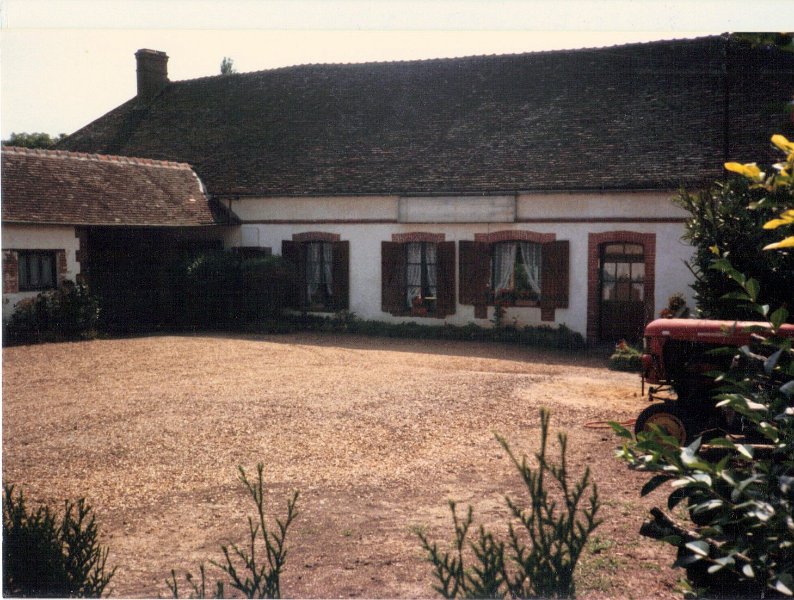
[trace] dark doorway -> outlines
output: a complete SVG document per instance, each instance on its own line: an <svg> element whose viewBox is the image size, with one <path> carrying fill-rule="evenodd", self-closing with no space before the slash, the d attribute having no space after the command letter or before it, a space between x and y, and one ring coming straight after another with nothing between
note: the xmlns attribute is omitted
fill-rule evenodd
<svg viewBox="0 0 794 600"><path fill-rule="evenodd" d="M86 244L87 268L81 269L90 288L100 299L102 328L113 333L145 332L177 324L183 301L180 280L186 262L204 250L221 249L221 241L195 240L184 239L179 228L159 228L91 227L80 241Z"/></svg>

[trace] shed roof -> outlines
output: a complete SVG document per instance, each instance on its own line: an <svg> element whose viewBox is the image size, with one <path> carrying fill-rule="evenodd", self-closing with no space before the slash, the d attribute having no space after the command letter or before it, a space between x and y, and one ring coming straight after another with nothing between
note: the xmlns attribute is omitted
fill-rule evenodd
<svg viewBox="0 0 794 600"><path fill-rule="evenodd" d="M780 132L787 120L783 111L794 90L794 58L773 50L750 47L718 36L591 49L384 63L307 65L169 83L148 105L132 99L64 140L60 146L74 150L133 155L190 162L214 195L273 195L497 193L539 190L632 189L670 189L711 180L721 175L723 161L764 158L771 133Z"/></svg>
<svg viewBox="0 0 794 600"><path fill-rule="evenodd" d="M46 224L150 226L187 226L210 225L225 221L221 207L213 208L197 176L188 164L117 156L12 147L2 147L2 220L6 222Z"/></svg>

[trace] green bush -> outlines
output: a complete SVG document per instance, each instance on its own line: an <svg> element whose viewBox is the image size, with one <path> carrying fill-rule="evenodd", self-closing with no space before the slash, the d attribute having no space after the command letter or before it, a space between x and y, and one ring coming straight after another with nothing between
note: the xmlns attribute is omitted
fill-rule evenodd
<svg viewBox="0 0 794 600"><path fill-rule="evenodd" d="M567 351L578 351L585 347L584 337L563 325L557 327L543 326L526 326L522 328L504 327L499 329L481 327L474 323L460 326L450 324L426 325L413 322L389 323L381 321L358 319L354 313L345 311L331 317L322 317L310 315L301 315L289 319L294 325L294 330L317 331L396 338L456 340L465 341L489 341L555 349Z"/></svg>
<svg viewBox="0 0 794 600"><path fill-rule="evenodd" d="M177 295L184 300L184 308L177 314L182 325L206 328L228 327L237 328L253 323L280 318L287 305L289 291L293 285L294 274L285 260L278 256L244 257L236 253L225 251L214 251L204 253L182 265L180 274L176 279Z"/></svg>
<svg viewBox="0 0 794 600"><path fill-rule="evenodd" d="M695 527L681 524L658 508L652 511L653 520L646 522L641 531L643 535L664 540L677 548L676 566L685 568L692 587L711 597L778 597L794 595L794 421L794 354L792 340L778 335L779 328L789 317L788 311L782 308L770 313L769 306L758 304L759 283L735 270L724 258L712 265L743 289L733 296L744 301L744 308L768 320L769 327L754 326L754 344L738 349L730 370L719 375L718 405L732 411L742 419L747 439L742 441L728 436L711 439L705 448L700 437L683 449L661 431L638 434L636 441L624 427L612 424L618 434L626 439L620 455L631 467L654 474L641 491L644 496L667 482L674 488L666 500L669 510L686 501L688 516Z"/></svg>
<svg viewBox="0 0 794 600"><path fill-rule="evenodd" d="M96 329L100 313L99 301L84 285L65 280L56 290L44 291L33 298L20 301L5 326L4 344L21 344L82 339L89 339L96 336Z"/></svg>
<svg viewBox="0 0 794 600"><path fill-rule="evenodd" d="M115 572L115 568L106 571L107 550L98 544L99 532L90 508L82 498L73 504L67 500L61 520L48 506L41 506L35 511L27 509L22 492L14 496L14 485L5 485L3 500L3 596L101 597Z"/></svg>
<svg viewBox="0 0 794 600"><path fill-rule="evenodd" d="M265 508L263 472L263 464L257 464L257 481L249 480L243 467L239 467L239 478L256 505L256 517L248 517L249 539L246 547L235 544L220 546L224 557L224 562L211 561L211 564L220 569L227 577L227 584L247 598L281 598L280 577L287 555L287 550L285 544L287 531L297 514L296 507L299 492L295 492L287 504L287 514L285 519L275 519L275 528L268 527ZM199 566L200 578L197 582L189 571L185 575L189 597L194 598L206 598L208 590L205 569L203 564ZM166 583L173 598L180 598L180 589L175 570L172 570L170 579ZM214 584L214 596L220 598L224 596L224 582L219 580Z"/></svg>
<svg viewBox="0 0 794 600"><path fill-rule="evenodd" d="M549 413L542 408L540 450L534 455L538 465L534 470L523 456L519 462L503 438L497 438L518 471L528 492L528 504L525 508L507 496L505 501L518 525L510 522L507 541L501 541L480 525L475 542L466 539L473 520L471 506L463 520L458 517L455 502L450 502L455 536L451 551L443 551L421 531L416 532L432 566L437 583L433 588L445 598L475 597L480 598L544 598L575 597L574 571L590 535L601 522L596 518L600 503L596 486L590 483L589 468L585 468L582 478L573 485L569 482L566 459L567 437L559 433L560 457L558 465L550 463L546 454L549 420ZM559 489L557 494L550 494L548 487L553 480ZM579 507L589 488L588 506Z"/></svg>
<svg viewBox="0 0 794 600"><path fill-rule="evenodd" d="M609 358L608 366L611 370L631 372L640 372L642 367L641 362L642 353L628 344L622 339L615 347L615 351Z"/></svg>

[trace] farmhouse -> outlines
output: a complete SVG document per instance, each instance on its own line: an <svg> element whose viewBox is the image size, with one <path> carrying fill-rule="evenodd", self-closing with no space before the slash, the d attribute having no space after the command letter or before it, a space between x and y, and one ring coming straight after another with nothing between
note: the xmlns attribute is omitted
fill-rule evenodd
<svg viewBox="0 0 794 600"><path fill-rule="evenodd" d="M224 229L217 237L228 247L269 249L294 261L303 280L300 308L321 313L346 309L373 320L487 324L498 302L518 324L565 324L593 341L634 337L676 292L688 293L692 277L684 263L693 250L681 241L686 213L670 202L679 187L697 188L721 176L724 160L765 160L769 136L791 126L785 111L794 90L794 58L718 36L594 49L387 63L310 65L170 82L165 52L144 49L136 52L138 95L60 142L63 150L188 163L206 187L206 195L191 194L207 211L188 224ZM137 215L116 207L126 235L116 235L120 228L104 227L99 248L136 244ZM181 230L157 219L151 225L160 236ZM78 201L91 205L104 201L98 193ZM3 250L15 247L4 237Z"/></svg>

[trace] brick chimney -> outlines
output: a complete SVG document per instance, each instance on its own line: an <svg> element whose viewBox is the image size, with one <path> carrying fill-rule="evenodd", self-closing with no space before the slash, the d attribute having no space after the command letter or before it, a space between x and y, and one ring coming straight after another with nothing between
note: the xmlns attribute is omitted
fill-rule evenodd
<svg viewBox="0 0 794 600"><path fill-rule="evenodd" d="M147 49L140 49L135 53L137 68L137 96L139 103L149 103L169 82L167 74L167 65L168 57L165 52Z"/></svg>

